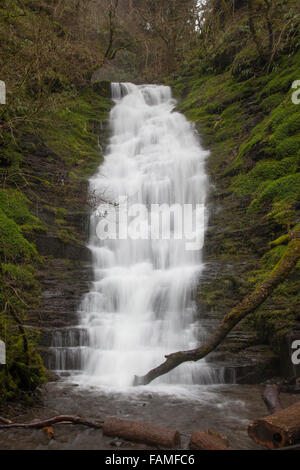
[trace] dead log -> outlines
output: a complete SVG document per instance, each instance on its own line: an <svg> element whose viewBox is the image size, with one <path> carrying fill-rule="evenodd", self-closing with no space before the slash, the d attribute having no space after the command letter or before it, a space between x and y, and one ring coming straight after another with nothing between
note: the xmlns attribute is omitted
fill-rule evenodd
<svg viewBox="0 0 300 470"><path fill-rule="evenodd" d="M283 406L280 400L279 393L280 395L280 387L274 384L270 384L266 386L262 395L262 398L270 414L273 414L283 409Z"/></svg>
<svg viewBox="0 0 300 470"><path fill-rule="evenodd" d="M257 420L248 427L248 435L258 444L272 450L299 443L300 441L300 402L297 403L263 418Z"/></svg>
<svg viewBox="0 0 300 470"><path fill-rule="evenodd" d="M122 438L129 441L140 442L150 445L168 448L175 448L180 446L180 435L178 431L160 426L133 421L117 419L118 418L109 418L104 420L103 431L103 435Z"/></svg>
<svg viewBox="0 0 300 470"><path fill-rule="evenodd" d="M50 427L55 424L71 424L82 425L93 428L97 429L101 429L103 425L103 421L93 421L83 418L76 416L64 415L61 415L48 419L40 421L36 421L29 423L16 423L4 424L0 425L0 429L23 428L28 429L32 428L39 429Z"/></svg>
<svg viewBox="0 0 300 470"><path fill-rule="evenodd" d="M285 252L277 264L269 275L249 296L244 298L230 313L226 315L221 323L214 333L205 344L195 349L186 351L179 351L165 356L166 360L165 362L149 371L146 375L140 377L135 376L134 381L134 385L146 385L158 377L163 375L169 372L181 364L188 361L197 361L205 357L217 347L237 324L247 316L255 311L272 293L279 284L284 281L296 265L300 257L300 238L299 240L300 232L298 231L290 235L291 240L289 243Z"/></svg>
<svg viewBox="0 0 300 470"><path fill-rule="evenodd" d="M221 435L216 432L212 430L202 431L194 433L190 438L189 447L190 450L230 450L230 448L226 436Z"/></svg>

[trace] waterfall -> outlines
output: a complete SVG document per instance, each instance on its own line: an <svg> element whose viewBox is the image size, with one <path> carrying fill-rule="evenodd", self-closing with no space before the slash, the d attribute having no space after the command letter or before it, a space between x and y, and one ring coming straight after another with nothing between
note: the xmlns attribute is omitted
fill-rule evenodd
<svg viewBox="0 0 300 470"><path fill-rule="evenodd" d="M130 386L133 382L134 375L141 375L162 362L166 354L178 350L194 348L207 334L198 317L193 299L196 284L203 269L201 249L187 250L187 240L182 237L133 239L129 237L101 240L97 228L100 221L109 223L111 215L121 210L118 201L126 201L127 209L136 204L149 208L153 205L162 205L162 213L173 205L204 205L208 188L208 178L204 168L208 152L203 150L192 124L181 114L175 111L176 102L172 97L171 90L168 86L148 85L137 86L127 83L116 83L111 85L114 105L110 115L111 136L104 161L90 181L90 190L96 202L90 220L90 232L89 247L92 253L94 278L90 290L84 297L79 310L81 326L88 336L88 340L80 350L81 381L87 384L120 388ZM153 384L207 384L219 382L219 374L204 361L183 364L170 373L157 379ZM197 234L202 239L205 226L203 219ZM146 233L150 232L149 219L145 219ZM174 236L174 222L171 231Z"/></svg>

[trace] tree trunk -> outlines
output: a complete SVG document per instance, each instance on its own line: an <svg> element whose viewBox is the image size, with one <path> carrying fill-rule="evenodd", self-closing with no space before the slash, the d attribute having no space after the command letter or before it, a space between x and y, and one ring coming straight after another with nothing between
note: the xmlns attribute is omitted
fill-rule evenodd
<svg viewBox="0 0 300 470"><path fill-rule="evenodd" d="M216 348L236 325L247 316L252 313L261 305L280 283L284 281L296 265L300 257L300 241L297 237L300 232L295 232L291 234L291 239L284 254L276 266L263 283L258 286L249 296L244 298L230 313L226 315L221 323L213 335L208 340L205 344L195 349L186 351L179 351L166 356L166 361L157 367L149 371L146 375L141 377L135 376L134 385L146 385L156 378L169 372L181 364L188 361L197 361L205 357Z"/></svg>
<svg viewBox="0 0 300 470"><path fill-rule="evenodd" d="M140 442L155 446L159 446L167 448L174 448L180 446L180 436L179 431L155 425L146 424L134 421L124 420L113 418L109 418L104 421L103 430L103 434L109 436L122 438L129 441Z"/></svg>
<svg viewBox="0 0 300 470"><path fill-rule="evenodd" d="M272 450L299 443L300 441L300 402L297 402L296 404L265 417L257 420L249 426L248 431L249 436L258 444Z"/></svg>
<svg viewBox="0 0 300 470"><path fill-rule="evenodd" d="M208 430L207 432L203 431L197 432L191 436L189 445L189 449L194 450L230 450L226 436L219 435L219 434L212 430Z"/></svg>
<svg viewBox="0 0 300 470"><path fill-rule="evenodd" d="M280 393L280 389L278 385L267 385L264 390L263 395L262 393L262 398L270 414L273 414L283 409L282 403L281 403L279 395Z"/></svg>

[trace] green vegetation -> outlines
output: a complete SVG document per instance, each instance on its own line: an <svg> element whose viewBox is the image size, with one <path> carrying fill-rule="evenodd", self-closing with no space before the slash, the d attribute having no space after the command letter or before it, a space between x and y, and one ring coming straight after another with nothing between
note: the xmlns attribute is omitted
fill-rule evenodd
<svg viewBox="0 0 300 470"><path fill-rule="evenodd" d="M110 99L98 95L89 88L78 94L69 96L62 106L58 108L52 113L45 116L44 121L40 127L40 131L46 144L53 152L62 156L66 165L70 170L68 176L74 180L87 176L90 176L99 164L99 155L97 131L101 131L101 121L105 121L111 105Z"/></svg>

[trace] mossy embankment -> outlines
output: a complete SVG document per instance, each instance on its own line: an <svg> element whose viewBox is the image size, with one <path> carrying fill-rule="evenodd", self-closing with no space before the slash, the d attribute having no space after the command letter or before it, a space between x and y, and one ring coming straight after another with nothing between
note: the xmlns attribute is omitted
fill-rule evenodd
<svg viewBox="0 0 300 470"><path fill-rule="evenodd" d="M0 337L7 345L7 364L0 368L0 402L15 397L28 398L46 379L46 372L38 351L39 328L44 325L45 316L42 293L45 289L44 281L48 278L56 279L64 296L64 278L59 277L57 263L65 266L74 285L74 273L69 265L73 262L77 267L86 254L84 224L88 212L87 197L87 180L101 162L101 150L99 146L99 135L104 143L106 122L111 103L107 83L95 91L90 87L61 96L59 102L52 108L40 113L38 122L23 124L15 131L12 138L5 134L6 139L1 147L0 230L1 283L0 292L1 315L0 320ZM60 315L59 311L46 312L49 324Z"/></svg>
<svg viewBox="0 0 300 470"><path fill-rule="evenodd" d="M300 54L296 49L282 54L270 71L257 67L259 60L256 55L244 65L243 59L247 55L244 46L237 46L239 53L232 53L231 60L225 67L208 71L198 62L173 82L175 93L179 100L179 109L196 125L205 147L211 151L207 166L211 181L210 200L211 216L206 238L206 260L208 265L216 263L221 266L216 277L199 289L198 300L202 309L223 314L269 274L286 249L287 233L299 226L300 210L300 106L292 103L292 83L300 77ZM299 276L300 265L288 278L242 327L243 331L254 331L256 343L267 344L279 355L283 340L300 318Z"/></svg>

